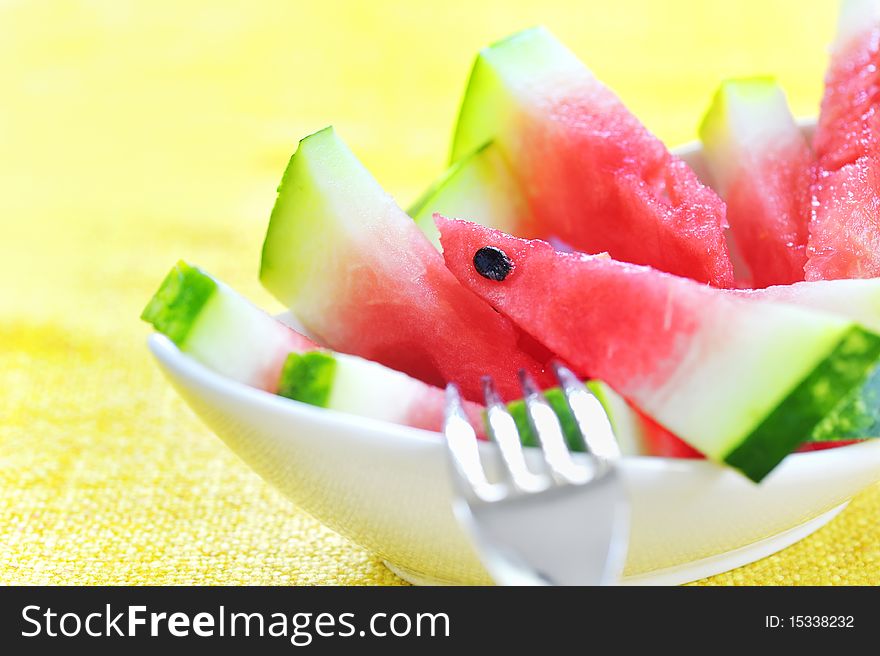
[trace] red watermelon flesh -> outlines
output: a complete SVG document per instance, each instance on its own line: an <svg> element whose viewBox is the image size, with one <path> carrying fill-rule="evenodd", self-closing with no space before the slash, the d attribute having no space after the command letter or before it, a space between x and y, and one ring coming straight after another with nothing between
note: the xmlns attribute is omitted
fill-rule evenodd
<svg viewBox="0 0 880 656"><path fill-rule="evenodd" d="M799 452L805 452L826 450L858 443L864 440L840 440L842 441L820 442L812 442L801 445L797 450Z"/></svg>
<svg viewBox="0 0 880 656"><path fill-rule="evenodd" d="M700 183L694 172L663 145L576 57L543 28L536 28L513 36L482 51L474 67L461 112L453 149L455 160L492 140L503 152L527 200L531 212L510 229L517 236L546 239L557 238L579 250L590 253L607 252L617 260L642 264L721 287L734 286L733 272L725 239L725 205L715 192Z"/></svg>
<svg viewBox="0 0 880 656"><path fill-rule="evenodd" d="M743 226L738 239L742 251L749 255L752 286L758 288L796 282L804 279L806 232L807 221L791 220L809 214L809 154L807 150L796 147L787 153L779 152L777 164L770 175L764 177L749 175L737 179L731 187L727 200L731 216L741 218L737 224ZM767 230L771 226L777 230L771 235Z"/></svg>
<svg viewBox="0 0 880 656"><path fill-rule="evenodd" d="M840 31L831 56L814 144L816 163L811 189L813 210L808 247L808 259L805 270L807 280L880 277L880 131L880 71L880 25L873 14L842 16ZM844 3L843 11L861 11L871 3Z"/></svg>
<svg viewBox="0 0 880 656"><path fill-rule="evenodd" d="M524 120L522 143L515 160L519 163L517 171L527 193L533 215L533 225L523 227L523 235L541 236L550 234L587 253L607 252L617 260L649 265L658 269L722 287L732 286L732 268L723 235L725 211L723 203L711 190L701 185L687 165L676 158L620 104L601 113L593 113L595 100L586 94L559 99L552 111L559 124Z"/></svg>

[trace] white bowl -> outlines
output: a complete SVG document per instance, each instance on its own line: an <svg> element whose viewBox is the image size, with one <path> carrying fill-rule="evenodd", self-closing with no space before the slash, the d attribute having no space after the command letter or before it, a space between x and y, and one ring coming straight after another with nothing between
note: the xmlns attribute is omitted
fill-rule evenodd
<svg viewBox="0 0 880 656"><path fill-rule="evenodd" d="M307 512L352 541L380 555L396 573L413 582L479 584L491 582L452 513L445 447L439 434L325 410L265 393L222 377L187 356L161 335L152 335L148 344L166 375L187 403L245 462ZM830 450L791 455L758 486L731 469L705 461L647 457L624 457L619 463L632 503L632 526L624 583L677 584L715 574L760 559L800 539L829 521L853 495L880 478L880 440ZM699 147L691 145L677 151L703 176Z"/></svg>

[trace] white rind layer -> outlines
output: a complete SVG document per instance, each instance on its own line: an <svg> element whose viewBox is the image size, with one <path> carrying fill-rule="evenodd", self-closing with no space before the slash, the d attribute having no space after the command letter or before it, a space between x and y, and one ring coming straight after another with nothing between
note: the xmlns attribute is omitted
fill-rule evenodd
<svg viewBox="0 0 880 656"><path fill-rule="evenodd" d="M523 32L482 50L474 66L460 113L452 151L452 162L458 161L497 137L497 143L507 151L516 148L516 144L508 143L511 123L520 113L546 115L560 100L585 94L596 95L594 106L606 105L613 108L619 105L617 98L604 87L578 57L541 26Z"/></svg>
<svg viewBox="0 0 880 656"><path fill-rule="evenodd" d="M664 384L655 391L640 396L640 406L676 435L700 436L699 449L708 456L721 460L737 447L835 348L852 324L832 315L781 304L754 302L744 299L739 303L728 303L709 314L710 318L688 341L687 355ZM749 381L750 390L743 390L743 378L730 372L761 372L761 379ZM742 316L749 316L749 322L737 320ZM694 402L699 399L706 399L705 403Z"/></svg>
<svg viewBox="0 0 880 656"><path fill-rule="evenodd" d="M775 82L765 77L739 80L729 80L722 83L701 129L701 139L704 145L704 156L712 173L713 185L720 194L725 195L728 189L743 168L757 165L754 157L761 159L769 157L772 163L774 157L773 153L791 147L803 148L804 139L791 113L783 91Z"/></svg>
<svg viewBox="0 0 880 656"><path fill-rule="evenodd" d="M217 372L242 383L270 391L274 391L277 385L282 361L294 347L295 340L292 331L221 282L215 280L217 287L202 309L181 346L183 350Z"/></svg>
<svg viewBox="0 0 880 656"><path fill-rule="evenodd" d="M374 362L357 357L343 354L334 354L336 366L332 389L327 404L328 408L363 416L378 418L397 423L404 423L413 408L425 394L427 385L402 373Z"/></svg>
<svg viewBox="0 0 880 656"><path fill-rule="evenodd" d="M748 298L763 299L783 303L789 303L827 312L849 319L876 333L880 333L880 279L843 279L839 280L802 282L781 286L774 286L759 290L737 290L732 293Z"/></svg>
<svg viewBox="0 0 880 656"><path fill-rule="evenodd" d="M880 25L880 0L842 0L838 16L837 31L832 47L832 51L837 51L848 46L851 41L861 34Z"/></svg>

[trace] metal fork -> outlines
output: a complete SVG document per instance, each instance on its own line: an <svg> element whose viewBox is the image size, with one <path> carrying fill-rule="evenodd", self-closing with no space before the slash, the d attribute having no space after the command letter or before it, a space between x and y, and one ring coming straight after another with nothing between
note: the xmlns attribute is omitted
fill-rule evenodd
<svg viewBox="0 0 880 656"><path fill-rule="evenodd" d="M621 455L608 418L597 398L568 369L556 363L554 370L588 453L573 455L569 449L556 414L525 371L519 373L530 430L536 435L541 448L524 450L516 424L495 390L491 377L483 377L488 430L494 443L480 448L476 435L465 415L457 386L450 384L447 388L445 432L456 494L455 513L477 546L483 564L498 585L599 585L616 583L623 569L629 530L629 505L619 473L612 461ZM492 482L482 461L481 451L501 470Z"/></svg>

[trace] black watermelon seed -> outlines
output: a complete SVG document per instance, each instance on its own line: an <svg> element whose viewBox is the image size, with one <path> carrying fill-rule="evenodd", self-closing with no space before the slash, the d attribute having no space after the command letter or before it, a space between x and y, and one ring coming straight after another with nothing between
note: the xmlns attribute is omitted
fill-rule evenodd
<svg viewBox="0 0 880 656"><path fill-rule="evenodd" d="M475 254L473 260L476 271L482 276L488 279L496 281L502 281L509 275L513 268L513 263L503 250L492 246L487 246L479 249Z"/></svg>

